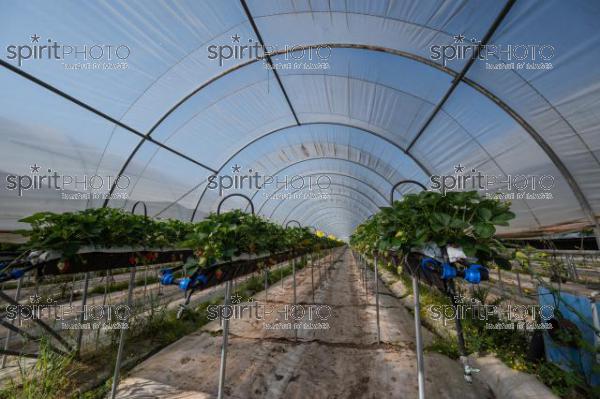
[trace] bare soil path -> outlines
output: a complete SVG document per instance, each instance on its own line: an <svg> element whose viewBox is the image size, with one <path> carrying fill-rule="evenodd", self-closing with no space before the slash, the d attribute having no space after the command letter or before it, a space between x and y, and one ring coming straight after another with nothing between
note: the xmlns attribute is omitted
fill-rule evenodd
<svg viewBox="0 0 600 399"><path fill-rule="evenodd" d="M299 329L297 343L292 329L266 329L267 324L285 323L285 305L293 305L293 289L291 276L285 280L282 288L279 283L269 288L266 308L274 311L262 320L253 317L231 320L225 391L227 398L417 398L416 357L414 349L414 326L412 316L384 286L380 284L381 345L376 342L376 317L373 294L366 297L360 271L349 250L338 249L334 257L340 259L327 271L314 268L315 300L313 304L311 282L311 267L306 268L297 273L297 299L307 312L310 306L321 306L321 315L326 315L325 305L330 307L331 315L325 322L329 324L329 329L314 329L314 323L323 322L313 314L313 320L306 314L302 321L308 324ZM134 368L119 386L118 398L215 398L217 391L222 337L218 320L205 326L202 330L184 337ZM470 398L484 399L492 397L487 387L464 382L460 364L440 354L425 354L426 398ZM260 304L264 304L264 292L253 298ZM424 330L425 343L430 342L431 334Z"/></svg>

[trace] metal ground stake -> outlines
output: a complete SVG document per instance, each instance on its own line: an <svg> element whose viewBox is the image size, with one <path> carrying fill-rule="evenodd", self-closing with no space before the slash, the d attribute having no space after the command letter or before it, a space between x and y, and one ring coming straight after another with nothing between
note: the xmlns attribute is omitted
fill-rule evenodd
<svg viewBox="0 0 600 399"><path fill-rule="evenodd" d="M298 332L296 328L295 327L295 313L297 301L296 280L296 278L295 257L292 261L293 279L293 301L294 305L292 315L293 322L292 325L294 327L294 331L295 341L297 341L298 337Z"/></svg>
<svg viewBox="0 0 600 399"><path fill-rule="evenodd" d="M121 329L118 349L115 367L112 384L111 393L111 399L115 398L118 385L118 382L123 352L124 348L125 335L126 329ZM131 269L130 276L128 291L127 303L130 308L132 303L133 291L135 283L135 274L136 270L135 267Z"/></svg>
<svg viewBox="0 0 600 399"><path fill-rule="evenodd" d="M265 296L265 303L269 302L268 301L268 269L265 269L264 274L264 278Z"/></svg>
<svg viewBox="0 0 600 399"><path fill-rule="evenodd" d="M375 276L374 274L375 286L375 294L376 310L377 332L377 341L378 345L381 342L380 337L380 325L379 304L378 275L378 259L376 255L374 258L374 268Z"/></svg>
<svg viewBox="0 0 600 399"><path fill-rule="evenodd" d="M15 301L18 302L20 298L20 294L22 282L22 277L18 279L17 286L17 287L15 295ZM9 343L11 336L11 330L9 329L6 336L5 341L4 350L7 351L8 349ZM7 359L7 355L5 353L2 357L1 366L0 368L5 368ZM17 323L19 321L20 317L17 319Z"/></svg>
<svg viewBox="0 0 600 399"><path fill-rule="evenodd" d="M87 301L89 282L89 272L85 272L84 285L82 302L81 307L80 324L83 324L84 320ZM82 338L83 336L83 327L78 332L76 344L76 354L78 357L81 349Z"/></svg>
<svg viewBox="0 0 600 399"><path fill-rule="evenodd" d="M414 302L414 316L417 351L418 384L419 390L419 399L425 399L424 376L424 366L423 347L421 331L420 313L419 284L416 275L412 275L412 282Z"/></svg>
<svg viewBox="0 0 600 399"><path fill-rule="evenodd" d="M311 280L312 294L313 304L315 303L315 299L314 282L314 260L311 255L310 260L311 258Z"/></svg>
<svg viewBox="0 0 600 399"><path fill-rule="evenodd" d="M219 373L218 394L217 399L223 399L225 378L228 341L229 321L229 317L225 317L227 318L223 318L223 337L221 353L221 360ZM226 285L225 292L225 300L224 304L226 308L230 303L230 299L232 288L232 282L233 281L229 280Z"/></svg>

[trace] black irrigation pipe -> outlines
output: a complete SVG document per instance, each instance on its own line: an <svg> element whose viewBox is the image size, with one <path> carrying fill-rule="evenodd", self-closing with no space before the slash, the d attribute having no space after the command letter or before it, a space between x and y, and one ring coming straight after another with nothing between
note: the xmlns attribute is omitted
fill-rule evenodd
<svg viewBox="0 0 600 399"><path fill-rule="evenodd" d="M62 262L60 258L38 263L34 265L27 263L27 268L37 268L40 275L68 275L87 272L101 271L117 269L121 269L127 266L148 266L152 265L179 262L184 260L194 252L190 249L164 249L154 250L150 249L137 251L128 249L122 251L104 250L100 249L96 251L77 254L75 258L69 260L69 266L67 270L61 271L58 267L59 262ZM147 254L156 254L156 258L151 262L143 263L139 262L131 263L133 259L144 258Z"/></svg>
<svg viewBox="0 0 600 399"><path fill-rule="evenodd" d="M56 259L29 266L38 269L41 275L69 275L94 271L101 271L109 269L121 269L131 261L132 257L142 258L151 253L156 254L156 258L151 262L145 262L129 266L131 267L165 265L165 269L170 269L174 271L182 269L187 258L193 255L193 251L189 249L169 249L160 251L134 251L128 250L121 252L90 252L79 254L71 263L70 270L65 273L61 273L57 266L61 259ZM236 259L217 263L202 270L202 274L207 275L208 281L202 288L207 288L253 272L259 269L259 264L264 263L267 268L270 261L281 262L308 253L308 251L290 251L271 254L267 254L251 257L245 254ZM222 275L217 278L217 270L221 270ZM171 268L167 265L179 263ZM0 297L7 295L0 292ZM232 273L234 269L240 272Z"/></svg>
<svg viewBox="0 0 600 399"><path fill-rule="evenodd" d="M25 331L3 319L0 319L0 325L17 334L22 336L27 339L33 341L40 341L42 337L35 336ZM49 333L61 343L68 351L72 351L71 346L62 337L46 324L42 321L38 319L32 319L35 323L39 325L45 330ZM51 345L48 347L54 352L63 355L68 355L65 352ZM0 293L4 294L0 290Z"/></svg>
<svg viewBox="0 0 600 399"><path fill-rule="evenodd" d="M38 358L40 354L36 353L30 353L17 351L5 349L0 349L0 354L4 355L13 356L21 358L21 357L34 358Z"/></svg>

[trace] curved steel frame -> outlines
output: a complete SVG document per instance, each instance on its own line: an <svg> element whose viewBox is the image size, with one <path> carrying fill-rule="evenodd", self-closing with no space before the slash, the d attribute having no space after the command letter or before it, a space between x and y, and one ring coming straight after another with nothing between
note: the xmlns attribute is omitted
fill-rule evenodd
<svg viewBox="0 0 600 399"><path fill-rule="evenodd" d="M254 216L255 212L254 205L251 199L247 196L243 194L238 193L234 193L226 196L222 198L218 205L217 210L217 214L221 214L221 208L224 202L228 199L232 197L241 197L247 200L251 208L251 212Z"/></svg>
<svg viewBox="0 0 600 399"><path fill-rule="evenodd" d="M391 205L392 204L394 200L394 193L397 187L398 187L403 184L413 184L417 185L423 189L425 192L427 189L427 187L421 183L417 181L413 180L402 180L395 184L391 189L390 193L390 197L389 201Z"/></svg>
<svg viewBox="0 0 600 399"><path fill-rule="evenodd" d="M289 164L275 172L274 176L277 175L283 171L298 164L310 161L317 160L327 160L347 162L351 163L364 168L372 172L380 177L391 185L392 183L386 178L376 170L368 166L356 161L344 158L328 157L316 157L312 158L308 158ZM255 190L255 191L251 198L254 199L259 190ZM283 188L280 188L275 191L275 193L281 190Z"/></svg>
<svg viewBox="0 0 600 399"><path fill-rule="evenodd" d="M367 165L361 163L350 159L342 158L330 157L316 157L304 159L288 164L284 167L278 170L275 175L280 173L286 169L307 161L329 160L336 161L347 162L364 168L373 173L389 184L393 184L389 180L375 169L372 168ZM170 204L154 215L155 217L161 214L174 205L180 200L188 195L199 187L207 181L203 181L195 186L179 197L179 199L174 202ZM255 191L251 197L253 201L258 191ZM195 210L200 205L198 201ZM194 213L190 220L193 221ZM260 209L256 212L260 214ZM280 188L275 191L277 192L282 188ZM247 206L245 209L247 210Z"/></svg>
<svg viewBox="0 0 600 399"><path fill-rule="evenodd" d="M364 207L365 213L369 214L373 214L372 210L369 210L367 206L354 198L341 193L332 194L332 197L340 198L347 198L354 201L355 203L360 204L361 207ZM287 214L283 220L284 222L302 205L306 204L306 202L301 202L293 207ZM302 220L304 216L309 209L312 209L317 202L312 202L306 209L302 209L303 213L301 217L297 216ZM320 208L318 212L322 209L327 207L331 208L328 203ZM342 207L335 207L338 208L344 208ZM323 203L319 204L323 206ZM328 201L331 202L333 201Z"/></svg>
<svg viewBox="0 0 600 399"><path fill-rule="evenodd" d="M335 172L327 172L328 175L340 176L346 178L354 180L368 187L378 194L385 199L387 198L376 188L370 184L359 179L351 175ZM283 189L283 186L273 192L259 207L258 213L260 213L262 209L271 198L278 192ZM310 173L312 174L301 175L304 177L310 177L321 174L319 173ZM254 196L250 198L254 199ZM303 186L300 190L304 188ZM298 191L293 191L296 192Z"/></svg>
<svg viewBox="0 0 600 399"><path fill-rule="evenodd" d="M314 224L325 223L331 221L339 222L339 224L348 225L360 224L361 219L354 219L353 223L351 219L347 219L341 220L333 215L323 216L320 220L314 222ZM352 214L350 210L346 210L348 211L348 216L351 216ZM312 218L309 222L313 222Z"/></svg>
<svg viewBox="0 0 600 399"><path fill-rule="evenodd" d="M396 148L411 159L421 170L426 175L431 175L431 173L423 164L410 154L409 154L399 145L388 138L366 128L339 122L313 122L303 123L302 126L317 125L330 125L347 127L354 129L358 132L360 132L374 136L382 140ZM282 132L287 129L298 127L297 125L290 125L270 131L254 139L239 149L220 166L216 174L217 174L232 160L243 151L253 144L267 137L277 133ZM206 186L199 198L191 218L193 220L200 204L207 190ZM278 172L272 175L276 175Z"/></svg>
<svg viewBox="0 0 600 399"><path fill-rule="evenodd" d="M382 52L404 57L424 64L439 70L452 76L455 81L461 81L472 87L495 103L517 122L531 137L551 160L566 180L578 201L584 213L595 229L597 242L600 246L600 225L587 198L569 170L554 150L534 128L519 114L485 87L473 81L451 69L435 63L423 57L403 51L374 45L335 43L323 43L292 47L295 52L318 46L327 46L331 48L347 48ZM115 119L93 107L71 96L65 92L0 59L0 65L13 72L79 106L124 129L142 138L130 155L121 169L122 174L144 142L149 141L216 174L215 170L155 140L151 136L152 132L180 106L195 94L205 87L238 69L262 60L262 58L255 58L243 63L238 64L205 82L185 96L158 119L148 133L144 134L122 122ZM273 56L291 52L291 49L284 49L272 53ZM108 206L108 201L104 201L103 207ZM111 192L115 190L113 185Z"/></svg>
<svg viewBox="0 0 600 399"><path fill-rule="evenodd" d="M357 221L363 220L369 215L373 213L369 212L366 216L362 216L362 210L360 215L357 214L355 209L350 209L346 207L342 206L324 206L318 210L311 213L309 217L305 219L307 223L313 223L313 220L319 216L322 212L326 211L330 211L334 209L339 209L344 211L344 212L352 214L353 216L357 216ZM321 218L317 220L322 220Z"/></svg>
<svg viewBox="0 0 600 399"><path fill-rule="evenodd" d="M145 202L143 201L138 201L134 203L131 210L131 214L135 214L135 212L137 208L137 206L141 204L143 206L144 216L146 219L148 216L147 207Z"/></svg>
<svg viewBox="0 0 600 399"><path fill-rule="evenodd" d="M379 207L375 201L367 195L358 189L354 187L343 184L337 183L332 183L331 186L337 186L346 189L350 190L359 194L368 200L371 204L375 206L375 208L379 209ZM280 201L273 209L270 214L268 218L272 218L274 214L283 202L284 201ZM336 195L343 195L340 193L328 193L329 196ZM298 192L298 191L302 191L304 188L297 190L291 193L294 194ZM264 207L264 202L263 205Z"/></svg>
<svg viewBox="0 0 600 399"><path fill-rule="evenodd" d="M302 227L300 223L296 220L289 220L285 225L285 226L283 227L288 228L289 224L293 222L297 224L300 229Z"/></svg>

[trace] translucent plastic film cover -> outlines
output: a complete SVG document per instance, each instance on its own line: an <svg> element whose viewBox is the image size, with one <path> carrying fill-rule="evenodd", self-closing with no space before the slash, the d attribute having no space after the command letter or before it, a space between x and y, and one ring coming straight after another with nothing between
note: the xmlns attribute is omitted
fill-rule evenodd
<svg viewBox="0 0 600 399"><path fill-rule="evenodd" d="M600 0L0 0L0 399L105 399L178 398L259 399L315 398L582 399L600 397Z"/></svg>

